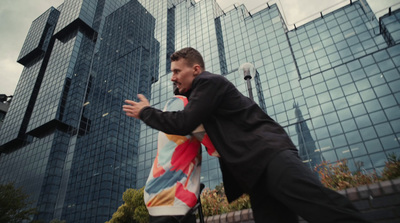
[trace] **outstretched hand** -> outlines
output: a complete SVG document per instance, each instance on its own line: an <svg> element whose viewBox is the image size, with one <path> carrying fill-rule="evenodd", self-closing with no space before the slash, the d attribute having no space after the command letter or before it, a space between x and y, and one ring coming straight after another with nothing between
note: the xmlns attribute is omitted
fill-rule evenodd
<svg viewBox="0 0 400 223"><path fill-rule="evenodd" d="M125 111L127 116L132 117L139 119L140 119L139 116L140 111L145 107L151 106L150 105L150 104L146 97L144 95L140 94L138 94L138 99L141 101L137 102L130 100L125 100L125 103L129 104L127 105L123 105L123 111Z"/></svg>

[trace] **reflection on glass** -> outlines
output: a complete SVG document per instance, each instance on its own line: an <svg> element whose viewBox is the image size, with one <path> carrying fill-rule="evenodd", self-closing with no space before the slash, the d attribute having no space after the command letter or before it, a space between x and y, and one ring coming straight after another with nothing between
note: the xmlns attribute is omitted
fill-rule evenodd
<svg viewBox="0 0 400 223"><path fill-rule="evenodd" d="M309 129L306 122L303 117L302 113L297 103L293 103L293 108L295 108L295 113L297 120L295 127L298 135L299 155L303 162L308 164L309 167L313 169L316 165L321 163L324 159L320 151L321 150L317 150L314 139L312 137Z"/></svg>

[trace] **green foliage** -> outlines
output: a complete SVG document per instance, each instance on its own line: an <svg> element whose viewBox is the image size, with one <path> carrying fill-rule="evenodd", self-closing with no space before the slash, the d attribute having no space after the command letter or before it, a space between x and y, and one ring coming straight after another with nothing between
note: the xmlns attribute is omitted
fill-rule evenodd
<svg viewBox="0 0 400 223"><path fill-rule="evenodd" d="M397 157L396 154L393 153L388 155L388 161L384 164L386 164L384 169L382 173L382 176L383 180L388 180L395 179L400 177L400 157Z"/></svg>
<svg viewBox="0 0 400 223"><path fill-rule="evenodd" d="M121 205L113 215L110 221L105 222L107 223L135 223L134 219L133 218L133 213L134 211L125 203Z"/></svg>
<svg viewBox="0 0 400 223"><path fill-rule="evenodd" d="M246 193L239 198L231 203L228 203L227 197L226 197L224 189L223 184L215 186L217 187L213 190L207 188L202 192L201 196L201 200L203 212L204 216L211 216L231 212L251 208L249 196Z"/></svg>
<svg viewBox="0 0 400 223"><path fill-rule="evenodd" d="M118 209L113 215L111 220L105 223L147 223L149 218L148 212L144 202L144 187L138 190L134 189L128 189L124 192L123 196L123 200L125 203L121 205Z"/></svg>
<svg viewBox="0 0 400 223"><path fill-rule="evenodd" d="M140 206L136 208L134 212L134 219L139 223L147 223L149 220L149 214L147 208L144 206Z"/></svg>
<svg viewBox="0 0 400 223"><path fill-rule="evenodd" d="M22 188L15 188L14 183L9 183L4 185L0 185L0 222L14 223L18 223L27 220L31 220L32 216L37 213L35 208L28 208L31 204L28 200L29 196L22 191Z"/></svg>

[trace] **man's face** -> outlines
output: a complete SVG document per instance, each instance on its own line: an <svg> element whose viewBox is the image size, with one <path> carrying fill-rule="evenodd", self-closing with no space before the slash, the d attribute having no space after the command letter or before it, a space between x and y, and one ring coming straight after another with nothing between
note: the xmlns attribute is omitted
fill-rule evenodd
<svg viewBox="0 0 400 223"><path fill-rule="evenodd" d="M188 91L192 86L192 83L195 77L200 73L199 68L200 70L200 66L196 64L192 66L188 65L187 60L182 58L177 61L172 61L171 64L171 68L172 74L171 81L175 83L179 91L179 93L184 93Z"/></svg>

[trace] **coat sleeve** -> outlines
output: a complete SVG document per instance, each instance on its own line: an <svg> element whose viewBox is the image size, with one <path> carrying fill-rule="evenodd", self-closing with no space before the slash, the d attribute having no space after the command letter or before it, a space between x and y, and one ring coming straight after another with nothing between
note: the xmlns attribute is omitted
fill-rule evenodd
<svg viewBox="0 0 400 223"><path fill-rule="evenodd" d="M206 121L217 108L223 99L225 85L222 78L213 78L208 77L204 78L200 75L193 81L192 90L188 103L182 111L166 112L151 107L147 107L142 110L139 115L141 120L149 126L153 128L168 134L183 135L187 135L189 134L202 123ZM217 74L212 76L218 76Z"/></svg>

